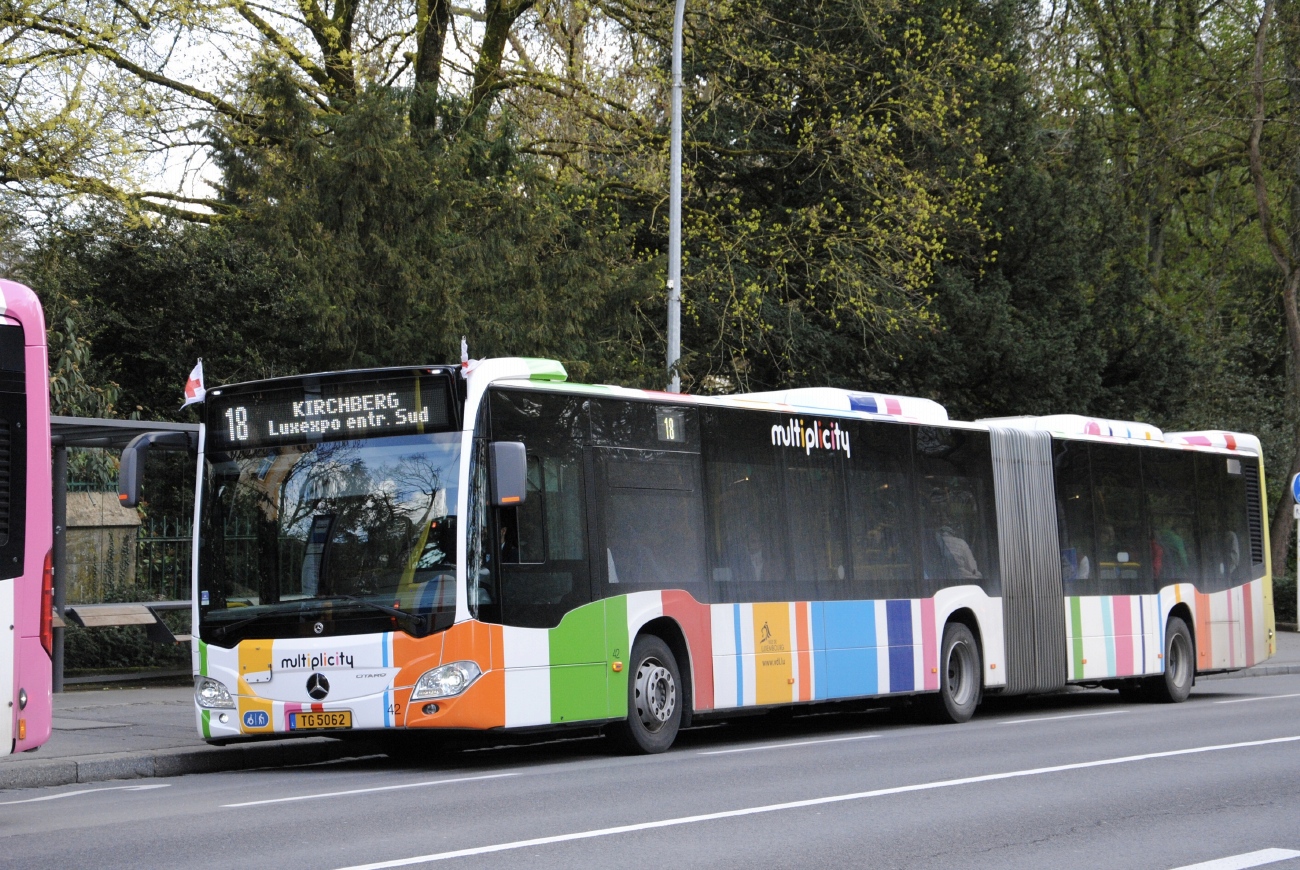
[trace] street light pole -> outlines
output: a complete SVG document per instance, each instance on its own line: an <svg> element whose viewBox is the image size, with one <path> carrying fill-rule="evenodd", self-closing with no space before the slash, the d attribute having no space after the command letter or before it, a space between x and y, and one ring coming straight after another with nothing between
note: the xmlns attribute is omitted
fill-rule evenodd
<svg viewBox="0 0 1300 870"><path fill-rule="evenodd" d="M668 327L666 363L671 379L668 392L680 393L680 377L677 371L677 364L680 357L681 255L681 164L682 157L681 112L682 90L682 35L685 0L676 0L674 22L672 63L670 181L670 229L668 275Z"/></svg>

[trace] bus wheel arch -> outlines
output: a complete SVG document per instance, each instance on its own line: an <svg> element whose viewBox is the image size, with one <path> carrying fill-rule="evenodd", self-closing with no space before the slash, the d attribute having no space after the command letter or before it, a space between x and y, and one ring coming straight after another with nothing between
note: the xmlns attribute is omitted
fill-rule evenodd
<svg viewBox="0 0 1300 870"><path fill-rule="evenodd" d="M1189 611L1181 604L1172 609L1167 619L1162 652L1162 673L1149 678L1147 685L1150 699L1162 703L1178 703L1186 700L1195 682L1196 664L1196 643Z"/></svg>
<svg viewBox="0 0 1300 870"><path fill-rule="evenodd" d="M656 636L666 644L675 659L679 673L682 704L682 718L680 727L685 728L692 725L694 696L692 659L690 648L683 631L678 623L670 617L663 616L648 621L638 630L636 638L646 635Z"/></svg>
<svg viewBox="0 0 1300 870"><path fill-rule="evenodd" d="M983 698L983 651L978 630L978 623L970 611L957 611L945 622L939 645L939 691L927 697L930 716L935 722L956 724L969 721Z"/></svg>
<svg viewBox="0 0 1300 870"><path fill-rule="evenodd" d="M653 754L666 751L675 740L683 719L686 693L677 658L667 642L657 634L641 630L632 643L627 668L627 714L625 719L608 726L608 734L621 750L634 754Z"/></svg>

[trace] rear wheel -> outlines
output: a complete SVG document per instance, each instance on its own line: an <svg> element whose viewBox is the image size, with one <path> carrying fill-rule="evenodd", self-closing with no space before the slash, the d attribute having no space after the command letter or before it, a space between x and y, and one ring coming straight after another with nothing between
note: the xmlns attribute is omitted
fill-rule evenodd
<svg viewBox="0 0 1300 870"><path fill-rule="evenodd" d="M950 623L945 627L940 652L940 686L938 696L931 701L931 710L934 720L943 723L961 723L969 720L973 715L982 697L982 657L974 636L970 629L962 623Z"/></svg>
<svg viewBox="0 0 1300 870"><path fill-rule="evenodd" d="M1164 649L1164 674L1151 678L1148 688L1152 700L1165 703L1180 703L1189 696L1195 677L1195 648L1191 634L1186 624L1180 617L1171 616L1167 624Z"/></svg>
<svg viewBox="0 0 1300 870"><path fill-rule="evenodd" d="M656 636L640 636L633 645L628 678L628 715L625 721L611 727L611 735L625 751L640 754L652 754L665 751L672 745L680 727L683 694L680 676L674 657L666 644Z"/></svg>

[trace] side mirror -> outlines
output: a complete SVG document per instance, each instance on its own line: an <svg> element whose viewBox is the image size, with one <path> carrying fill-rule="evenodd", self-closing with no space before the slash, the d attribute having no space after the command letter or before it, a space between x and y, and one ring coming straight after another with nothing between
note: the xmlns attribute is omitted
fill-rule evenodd
<svg viewBox="0 0 1300 870"><path fill-rule="evenodd" d="M140 487L147 452L151 446L174 448L186 448L191 446L190 436L184 432L148 432L135 437L122 452L120 461L118 486L119 494L119 503L124 507L134 507L138 506Z"/></svg>
<svg viewBox="0 0 1300 870"><path fill-rule="evenodd" d="M525 445L521 442L492 442L489 446L490 451L492 499L494 506L511 506L521 504L526 500L526 489L527 463Z"/></svg>

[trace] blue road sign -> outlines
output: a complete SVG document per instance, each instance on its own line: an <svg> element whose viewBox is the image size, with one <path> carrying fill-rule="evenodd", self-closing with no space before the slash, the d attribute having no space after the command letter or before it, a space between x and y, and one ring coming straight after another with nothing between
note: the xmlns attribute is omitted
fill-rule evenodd
<svg viewBox="0 0 1300 870"><path fill-rule="evenodd" d="M1300 505L1300 474L1296 474L1291 481L1291 490L1294 500Z"/></svg>

